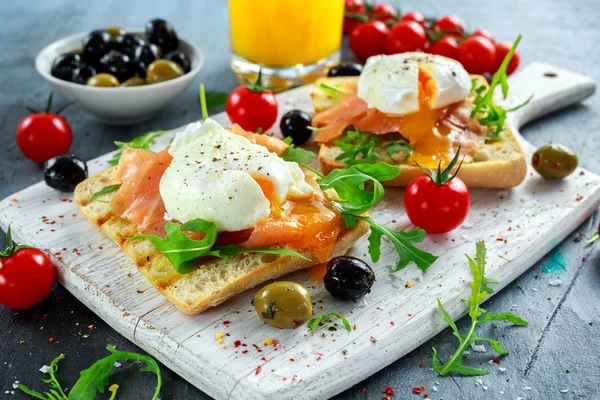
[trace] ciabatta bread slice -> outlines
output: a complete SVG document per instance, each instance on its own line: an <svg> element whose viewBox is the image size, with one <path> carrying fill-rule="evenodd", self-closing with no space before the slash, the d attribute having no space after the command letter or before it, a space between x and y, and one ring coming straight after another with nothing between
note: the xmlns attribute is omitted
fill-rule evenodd
<svg viewBox="0 0 600 400"><path fill-rule="evenodd" d="M480 145L473 156L473 162L462 164L458 175L468 187L513 187L518 185L524 180L527 170L525 155L515 135L510 126L506 125L498 140ZM327 77L316 81L311 94L314 108L317 113L337 105L345 93L354 93L358 77ZM332 143L320 144L319 157L319 163L323 173L328 174L331 170L345 167L344 163L335 160L343 151ZM387 186L406 186L415 177L423 174L419 167L409 161L398 164L401 169L400 175L393 180L383 183ZM386 153L383 149L375 149L380 156L380 161L392 164L396 164ZM341 92L341 96L333 96L331 92L327 87L332 87ZM479 84L488 84L484 77L474 75L473 78L478 79Z"/></svg>
<svg viewBox="0 0 600 400"><path fill-rule="evenodd" d="M207 263L187 274L181 274L176 271L166 257L146 239L131 241L126 240L137 235L136 227L129 221L120 217L112 212L109 202L114 192L102 196L101 201L90 202L90 195L116 182L117 166L99 173L80 183L75 190L75 200L82 213L105 234L116 242L132 260L140 271L152 284L176 306L186 314L196 314L221 303L235 295L270 279L274 279L294 271L311 266L318 262L311 252L304 252L303 255L316 261L307 261L297 257L256 253L232 257L230 262L219 259ZM355 228L345 230L341 232L330 254L331 258L344 254L354 243L368 231L368 223L359 220Z"/></svg>

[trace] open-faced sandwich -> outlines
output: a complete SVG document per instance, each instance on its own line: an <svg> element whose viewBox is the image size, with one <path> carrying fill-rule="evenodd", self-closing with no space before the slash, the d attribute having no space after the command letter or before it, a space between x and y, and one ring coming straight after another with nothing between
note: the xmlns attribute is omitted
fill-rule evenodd
<svg viewBox="0 0 600 400"><path fill-rule="evenodd" d="M229 131L209 119L202 123L192 123L176 136L170 147L157 153L142 149L124 148L118 164L82 182L75 191L75 199L83 214L120 246L152 284L183 312L194 314L221 303L235 294L265 281L314 264L324 262L335 256L345 253L354 242L368 231L368 222L356 219L350 227L335 202L336 191L322 190L316 182L317 175L282 157L288 148L287 144L278 139L245 131L235 124Z"/></svg>
<svg viewBox="0 0 600 400"><path fill-rule="evenodd" d="M414 178L423 173L419 167L435 168L448 165L459 150L462 163L458 176L470 187L512 187L522 183L526 173L526 163L524 154L513 131L505 122L506 110L493 106L491 93L487 93L489 85L483 76L470 76L459 62L440 56L421 53L404 53L388 56L382 55L369 58L360 77L344 77L322 78L315 83L312 98L316 114L312 123L317 131L314 139L320 144L319 160L322 171L326 174L333 169L360 163L383 162L400 166L402 172L398 177L385 183L391 186L405 186ZM507 68L505 64L491 85L499 84Z"/></svg>

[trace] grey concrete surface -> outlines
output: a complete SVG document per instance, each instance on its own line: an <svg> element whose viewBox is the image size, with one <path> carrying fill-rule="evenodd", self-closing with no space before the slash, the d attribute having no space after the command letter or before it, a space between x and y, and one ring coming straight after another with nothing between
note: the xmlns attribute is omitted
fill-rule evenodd
<svg viewBox="0 0 600 400"><path fill-rule="evenodd" d="M438 377L431 371L431 346L436 347L444 360L455 348L455 339L448 329L405 357L336 397L340 399L382 399L384 386L392 386L396 399L416 398L411 389L424 384L430 399L600 399L600 253L597 246L585 247L580 239L588 238L599 223L597 213L555 249L562 257L548 255L486 304L485 308L495 313L512 310L530 321L529 328L487 326L481 333L500 340L512 352L497 364L487 365L494 352L471 353L465 363L490 367L491 373L481 378L456 376ZM148 1L2 0L0 4L0 124L0 197L4 197L42 179L43 174L40 166L23 158L14 139L16 125L27 114L23 104L42 107L50 88L34 69L33 60L43 46L70 34L108 26L140 27L151 18L159 16L172 22L181 36L200 45L206 53L206 65L193 86L148 122L132 127L104 126L76 106L63 113L75 131L72 152L88 160L111 150L113 140L128 140L146 131L180 126L199 118L196 87L203 81L209 90L230 91L236 83L228 67L229 45L226 1L220 0L172 1ZM583 73L600 80L600 27L600 8L597 0L560 1L556 0L483 2L474 0L424 1L411 0L398 4L405 10L418 10L430 15L456 14L465 20L470 28L487 28L501 40L512 41L520 32L524 37L520 49L523 64L533 61L542 61ZM105 346L109 343L126 350L139 351L57 284L48 300L31 310L16 312L0 306L0 398L26 398L20 393L11 394L13 381L17 380L42 389L40 368L58 354L66 353L58 376L67 388L78 378L78 372L106 353ZM600 94L582 104L533 123L521 131L535 145L558 141L570 146L579 154L581 166L600 174ZM148 399L153 391L153 377L131 369L117 373L113 379L122 384L118 398ZM161 398L200 399L209 397L163 367L164 387ZM457 325L464 330L470 321L463 318ZM557 277L563 282L559 287L548 284ZM57 96L56 103L61 105L65 100ZM563 259L560 266L553 262L558 258Z"/></svg>

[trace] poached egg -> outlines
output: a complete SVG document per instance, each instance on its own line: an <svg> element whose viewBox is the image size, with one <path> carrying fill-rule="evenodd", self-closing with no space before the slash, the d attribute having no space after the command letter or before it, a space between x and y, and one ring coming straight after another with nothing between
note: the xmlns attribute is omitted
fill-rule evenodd
<svg viewBox="0 0 600 400"><path fill-rule="evenodd" d="M250 228L271 214L271 205L280 205L288 198L307 198L315 191L305 180L304 174L297 163L285 161L263 146L254 144L244 137L229 132L212 119L189 124L184 131L178 133L168 151L174 157L160 181L160 193L169 217L183 223L199 218L214 222L219 231L237 231Z"/></svg>
<svg viewBox="0 0 600 400"><path fill-rule="evenodd" d="M421 107L420 95L419 91L420 85L427 92L426 101L431 109L439 109L467 98L471 88L471 80L469 75L459 62L446 57L418 52L409 52L393 55L381 55L370 57L367 61L358 81L358 97L365 101L369 108L374 108L387 114L403 115L418 112Z"/></svg>

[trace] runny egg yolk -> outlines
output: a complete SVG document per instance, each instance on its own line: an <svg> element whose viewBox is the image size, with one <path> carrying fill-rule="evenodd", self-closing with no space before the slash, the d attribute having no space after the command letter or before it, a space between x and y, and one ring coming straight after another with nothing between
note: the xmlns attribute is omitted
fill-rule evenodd
<svg viewBox="0 0 600 400"><path fill-rule="evenodd" d="M440 160L444 162L451 160L454 155L454 151L452 142L447 135L451 132L440 132L438 129L438 121L445 111L445 109L431 109L431 103L437 91L437 86L435 82L428 73L420 69L418 88L420 108L418 112L413 113L402 116L403 122L401 133L409 142L413 149L411 159L424 166L431 167L436 167Z"/></svg>

